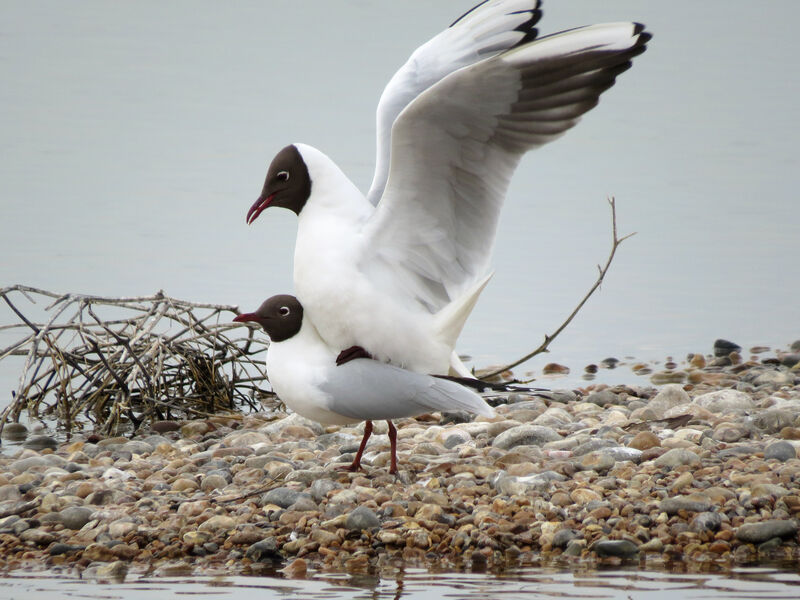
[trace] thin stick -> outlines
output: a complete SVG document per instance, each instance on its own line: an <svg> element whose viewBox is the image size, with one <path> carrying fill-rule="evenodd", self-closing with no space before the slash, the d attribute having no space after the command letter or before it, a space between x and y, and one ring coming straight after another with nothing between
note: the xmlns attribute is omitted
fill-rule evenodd
<svg viewBox="0 0 800 600"><path fill-rule="evenodd" d="M543 343L534 350L521 358L503 367L482 375L480 379L486 380L515 367L542 353L547 352L550 344L569 324L596 290L600 287L616 253L617 249L622 242L633 236L636 232L618 238L615 202L614 196L607 200L611 208L612 220L612 231L613 237L611 251L604 266L597 265L599 273L597 280L562 324L551 334L545 334Z"/></svg>

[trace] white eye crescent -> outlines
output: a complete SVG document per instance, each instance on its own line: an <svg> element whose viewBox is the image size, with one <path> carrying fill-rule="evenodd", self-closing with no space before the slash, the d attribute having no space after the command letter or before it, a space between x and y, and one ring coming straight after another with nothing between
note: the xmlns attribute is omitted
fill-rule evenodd
<svg viewBox="0 0 800 600"><path fill-rule="evenodd" d="M290 177L290 175L288 171L279 171L276 175L276 179L283 181L288 181Z"/></svg>
<svg viewBox="0 0 800 600"><path fill-rule="evenodd" d="M289 308L285 306L281 307L280 306L279 312L281 316L288 316L290 313L291 312Z"/></svg>

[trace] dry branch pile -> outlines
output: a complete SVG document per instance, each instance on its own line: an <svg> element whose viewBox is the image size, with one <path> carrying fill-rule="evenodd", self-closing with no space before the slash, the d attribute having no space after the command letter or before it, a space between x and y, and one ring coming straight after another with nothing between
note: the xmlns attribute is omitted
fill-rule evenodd
<svg viewBox="0 0 800 600"><path fill-rule="evenodd" d="M9 421L18 421L23 410L31 419L54 418L68 433L89 421L97 432L108 435L155 420L189 418L230 410L259 410L262 400L273 395L260 389L268 385L263 358L267 342L263 335L232 321L238 307L181 301L159 293L149 297L113 298L71 294L62 295L18 284L0 289L0 295L21 322L0 327L4 335L23 331L27 334L0 351L0 360L16 354L25 357L18 388L10 404L0 414L0 431ZM40 322L25 315L37 311L48 301ZM37 306L19 307L23 299Z"/></svg>

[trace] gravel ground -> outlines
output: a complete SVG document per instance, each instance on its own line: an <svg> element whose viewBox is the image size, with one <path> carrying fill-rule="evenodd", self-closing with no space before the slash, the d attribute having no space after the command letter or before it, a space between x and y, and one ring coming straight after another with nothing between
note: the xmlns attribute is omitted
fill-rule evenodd
<svg viewBox="0 0 800 600"><path fill-rule="evenodd" d="M493 420L456 413L434 414L397 421L400 474L388 475L389 446L385 423L378 423L358 474L336 470L352 460L364 426L328 427L285 413L217 416L188 422L163 421L132 437L75 439L61 444L46 435L27 435L23 446L5 446L0 457L0 567L6 570L60 570L120 578L131 570L150 573L260 573L281 569L285 576L302 577L310 570L380 573L402 565L481 569L559 561L678 561L731 564L800 559L800 343L783 353L755 347L749 361L735 348L717 344L714 355L696 355L649 376L657 385L594 386L537 393L511 392L486 396L499 412ZM18 426L9 426L4 436L26 435Z"/></svg>

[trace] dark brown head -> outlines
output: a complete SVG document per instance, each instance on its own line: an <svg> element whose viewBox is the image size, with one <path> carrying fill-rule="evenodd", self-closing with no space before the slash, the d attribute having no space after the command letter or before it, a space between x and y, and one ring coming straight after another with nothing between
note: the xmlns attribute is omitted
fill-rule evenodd
<svg viewBox="0 0 800 600"><path fill-rule="evenodd" d="M311 181L306 163L295 145L289 145L281 150L275 157L270 164L261 195L248 211L246 223L251 224L265 209L272 206L286 208L299 214L311 194Z"/></svg>
<svg viewBox="0 0 800 600"><path fill-rule="evenodd" d="M233 319L237 322L245 322L250 321L255 322L262 326L273 342L282 342L294 336L300 331L303 317L303 308L297 298L291 295L277 295L267 299L254 313L243 313Z"/></svg>

